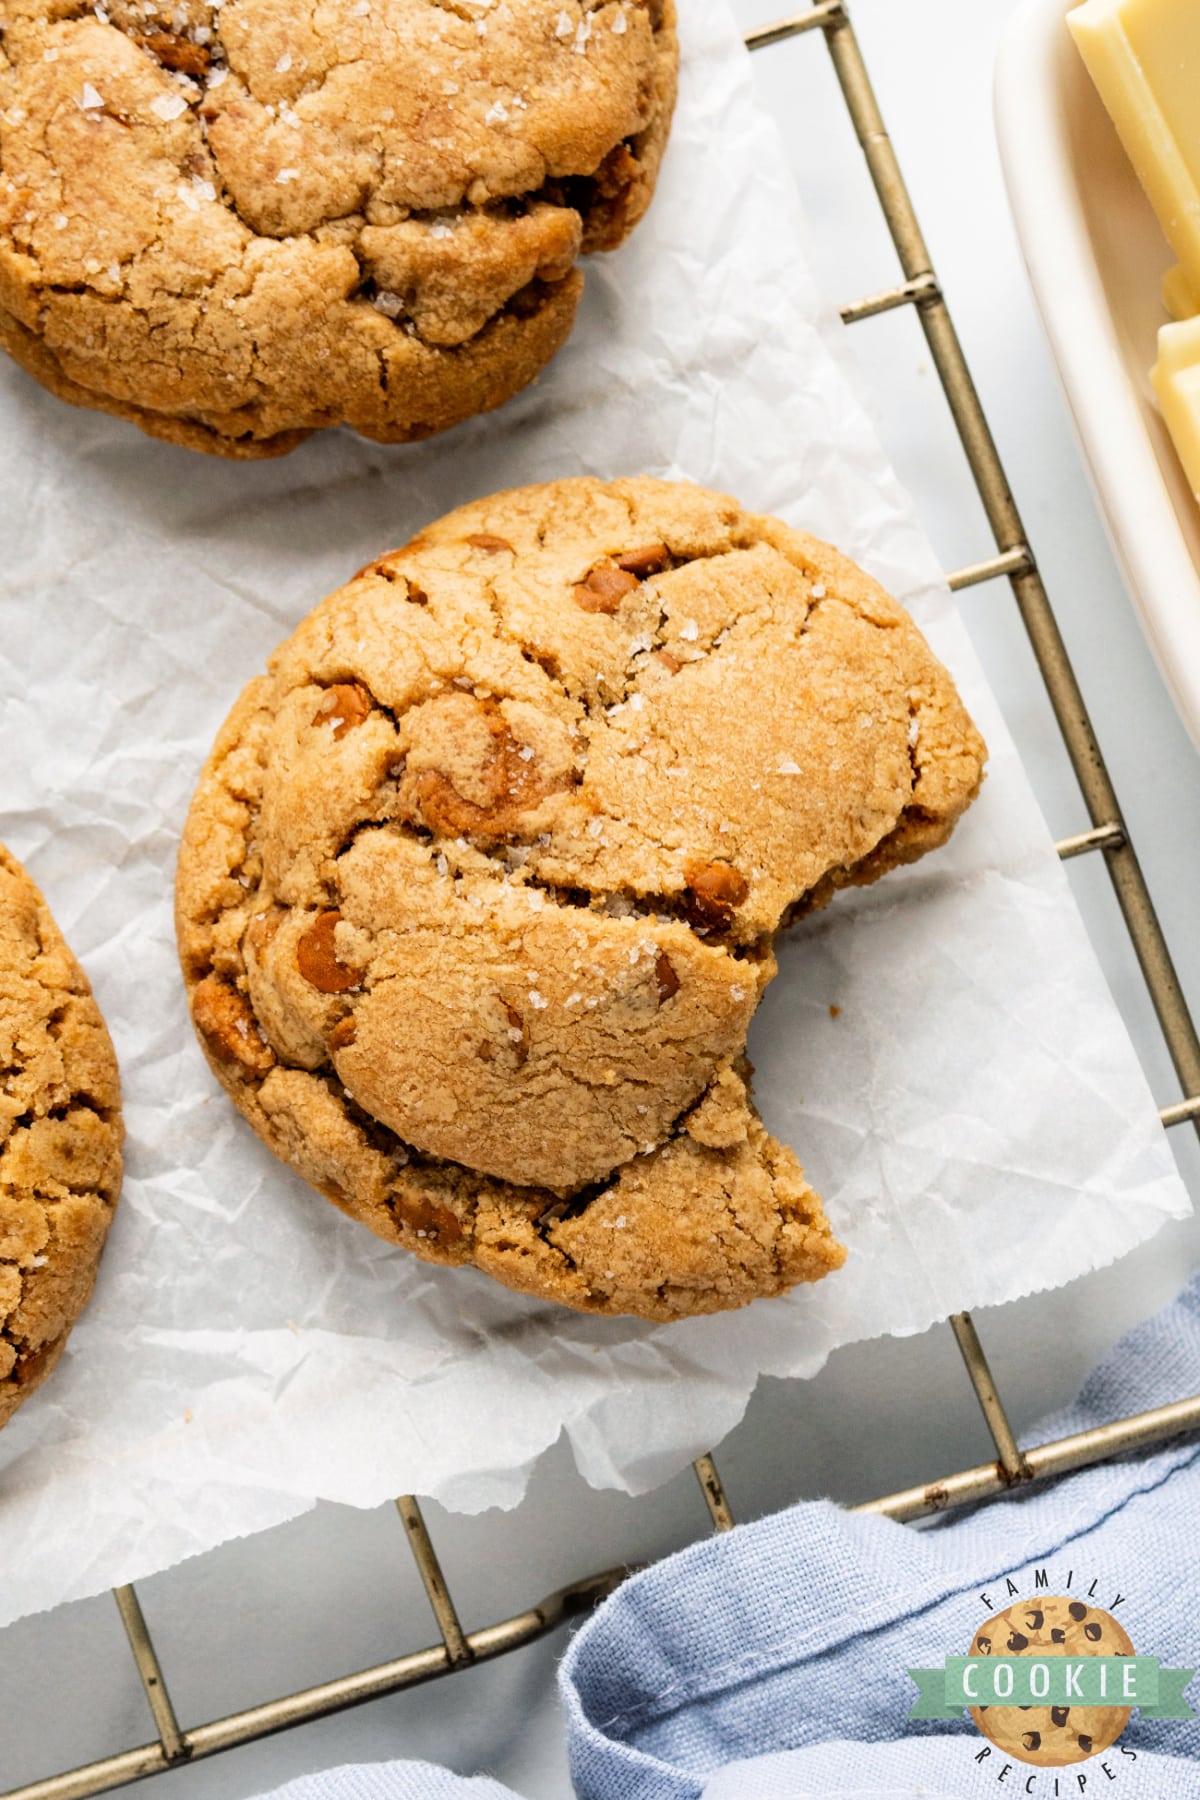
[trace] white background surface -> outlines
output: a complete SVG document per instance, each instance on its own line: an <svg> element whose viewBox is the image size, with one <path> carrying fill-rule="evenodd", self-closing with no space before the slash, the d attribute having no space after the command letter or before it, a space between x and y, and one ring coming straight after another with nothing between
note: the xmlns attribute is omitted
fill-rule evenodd
<svg viewBox="0 0 1200 1800"><path fill-rule="evenodd" d="M1030 302L1002 191L991 124L990 66L1010 0L963 7L958 0L857 0L853 13L882 104L1166 927L1187 992L1200 1002L1200 767L1171 709L1131 615L1093 505ZM432 1641L431 1625L395 1518L326 1508L271 1537L233 1547L144 1584L141 1594L182 1722L188 1725ZM745 1518L817 1492L862 1499L984 1459L990 1445L946 1327L926 1337L841 1351L811 1384L765 1383L717 1459L736 1513ZM341 1761L410 1754L497 1774L533 1800L568 1793L551 1684L560 1639L498 1663L167 1776L155 1793L204 1800L253 1794L301 1771ZM588 1491L556 1455L539 1472L520 1512L457 1520L430 1510L430 1524L468 1629L499 1617L586 1570L659 1554L704 1530L706 1514L691 1476L640 1502ZM151 1728L111 1601L104 1598L0 1633L0 1785L6 1788L148 1739ZM1124 1327L1166 1300L1200 1259L1200 1225L1173 1225L1120 1266L1052 1296L978 1315L977 1322L1018 1432L1071 1393L1087 1367ZM764 95L781 121L810 222L815 256L831 293L847 299L892 283L896 266L817 35L761 53L755 64ZM987 554L991 546L915 319L909 310L853 328L881 431L948 569ZM968 592L961 603L1057 836L1087 826L1005 584ZM1072 873L1114 988L1163 1102L1177 1094L1099 865L1089 858ZM1176 1149L1199 1200L1200 1164L1193 1140L1176 1132ZM760 0L735 0L745 25L774 15Z"/></svg>

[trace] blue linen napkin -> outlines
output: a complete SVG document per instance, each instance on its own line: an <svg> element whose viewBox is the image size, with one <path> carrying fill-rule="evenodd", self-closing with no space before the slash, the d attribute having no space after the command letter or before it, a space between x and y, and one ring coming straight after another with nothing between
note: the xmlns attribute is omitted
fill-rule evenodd
<svg viewBox="0 0 1200 1800"><path fill-rule="evenodd" d="M348 1765L299 1778L259 1800L520 1800L510 1789L486 1777L461 1777L426 1762L405 1761L382 1764Z"/></svg>
<svg viewBox="0 0 1200 1800"><path fill-rule="evenodd" d="M922 1531L818 1503L805 1504L692 1547L625 1583L578 1632L560 1669L573 1779L581 1800L701 1800L708 1776L727 1763L840 1739L858 1745L858 1777L898 1764L862 1748L906 1740L906 1760L922 1766L915 1742L947 1750L962 1793L991 1792L1003 1761L997 1752L977 1765L984 1743L967 1719L921 1724L906 1719L916 1693L907 1668L940 1666L947 1653L965 1654L975 1628L1009 1602L1008 1575L1026 1596L1034 1590L1034 1568L1046 1568L1049 1592L1093 1593L1096 1606L1112 1606L1138 1649L1173 1667L1200 1664L1200 1447L1195 1442L1082 1472L1058 1484L997 1501ZM1198 1276L1170 1308L1128 1335L1086 1383L1075 1405L1036 1427L1038 1442L1056 1438L1200 1391L1200 1281ZM1181 1794L1200 1795L1200 1721L1151 1721L1135 1717L1120 1741L1140 1757L1155 1751L1188 1772ZM1118 1756L1122 1780L1110 1783L1096 1765L1085 1790L1065 1771L1061 1793L1175 1791L1125 1779L1138 1766ZM1051 1781L1029 1791L1052 1796Z"/></svg>
<svg viewBox="0 0 1200 1800"><path fill-rule="evenodd" d="M907 1719L916 1695L908 1667L940 1667L946 1654L964 1654L978 1625L1011 1602L1010 1579L1022 1598L1035 1594L1035 1570L1044 1570L1048 1593L1069 1592L1116 1613L1138 1651L1173 1669L1200 1664L1200 1446L1193 1442L1081 1472L1047 1489L1022 1492L920 1530L810 1502L696 1545L628 1580L578 1631L560 1669L572 1775L579 1800L800 1800L811 1795L880 1799L1010 1793L1137 1796L1150 1800L1195 1800L1200 1794L1200 1722L1134 1718L1110 1753L1060 1771L1009 1762L963 1718L923 1724ZM1200 1275L1170 1308L1128 1335L1086 1383L1076 1404L1035 1429L1042 1442L1200 1391ZM462 1781L422 1764L388 1764L373 1770L340 1770L283 1789L278 1800L516 1800L493 1781Z"/></svg>

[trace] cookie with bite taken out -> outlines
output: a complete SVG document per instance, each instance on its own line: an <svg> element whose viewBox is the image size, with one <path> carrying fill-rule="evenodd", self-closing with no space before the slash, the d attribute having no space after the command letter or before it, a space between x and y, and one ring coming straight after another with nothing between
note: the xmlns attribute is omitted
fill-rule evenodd
<svg viewBox="0 0 1200 1800"><path fill-rule="evenodd" d="M452 512L321 602L244 691L222 729L193 800L179 860L176 924L194 1024L215 1073L264 1141L351 1216L430 1261L474 1264L508 1285L583 1310L666 1319L734 1307L830 1273L844 1257L792 1151L768 1134L751 1102L745 1033L774 968L773 941L787 920L942 844L979 787L985 748L942 668L901 606L831 547L704 489L656 481L576 479L503 493Z"/></svg>

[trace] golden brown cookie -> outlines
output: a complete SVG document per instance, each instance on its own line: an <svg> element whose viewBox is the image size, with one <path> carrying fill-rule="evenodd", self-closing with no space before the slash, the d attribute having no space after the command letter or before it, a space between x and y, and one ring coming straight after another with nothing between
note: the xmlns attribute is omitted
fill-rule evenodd
<svg viewBox="0 0 1200 1800"><path fill-rule="evenodd" d="M19 863L0 846L0 1170L0 1427L56 1365L72 1325L89 1300L120 1186L122 1129L117 1067L109 1035L82 970L66 946L42 898Z"/></svg>
<svg viewBox="0 0 1200 1800"><path fill-rule="evenodd" d="M619 245L649 204L670 126L678 58L673 0L223 0L0 0L0 345L60 398L129 418L153 435L213 453L247 458L285 453L315 429L342 423L385 443L421 438L502 403L531 380L568 337L582 287L578 254Z"/></svg>
<svg viewBox="0 0 1200 1800"><path fill-rule="evenodd" d="M180 852L176 923L195 1025L215 1072L265 1141L346 1211L431 1261L473 1262L509 1285L589 1310L665 1318L735 1306L837 1268L843 1255L791 1151L771 1140L750 1105L743 1045L754 1007L775 969L772 940L787 918L942 842L979 786L984 749L950 682L902 608L834 549L686 484L578 479L505 493L456 511L365 569L313 611L237 701L201 778Z"/></svg>
<svg viewBox="0 0 1200 1800"><path fill-rule="evenodd" d="M1071 1596L1038 1596L1031 1601L1018 1603L991 1617L974 1636L967 1655L1015 1655L1035 1657L1133 1656L1135 1647L1121 1625L1108 1613ZM1019 1760L1040 1766L1057 1767L1081 1761L1112 1746L1128 1723L1132 1709L1127 1706L1071 1706L1033 1707L992 1706L969 1709L976 1726L996 1747Z"/></svg>

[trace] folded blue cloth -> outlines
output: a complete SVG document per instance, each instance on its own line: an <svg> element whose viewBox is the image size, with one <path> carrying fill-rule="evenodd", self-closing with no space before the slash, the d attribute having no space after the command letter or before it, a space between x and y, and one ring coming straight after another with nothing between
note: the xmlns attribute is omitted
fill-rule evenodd
<svg viewBox="0 0 1200 1800"><path fill-rule="evenodd" d="M1010 1602L1004 1579L1010 1575L1024 1597L1034 1591L1034 1567L1047 1569L1048 1591L1085 1594L1096 1579L1095 1604L1112 1604L1138 1650L1172 1667L1200 1664L1200 1446L1195 1443L1089 1470L1042 1490L1026 1491L921 1531L820 1503L805 1504L686 1550L625 1583L578 1632L562 1665L560 1685L567 1716L572 1775L580 1800L701 1800L709 1774L734 1761L839 1739L854 1743L857 1780L901 1765L862 1747L906 1741L903 1763L911 1773L925 1767L918 1743L937 1743L964 1792L992 1791L1003 1760L998 1753L976 1765L983 1741L967 1719L920 1725L906 1719L916 1694L906 1668L940 1666L947 1654L966 1654L974 1629ZM1198 1277L1171 1308L1129 1334L1088 1381L1075 1405L1035 1429L1040 1442L1200 1391L1200 1281ZM1154 1751L1174 1761L1184 1787L1138 1786L1143 1793L1200 1793L1200 1722L1144 1721L1135 1716L1120 1742L1140 1757ZM1091 1792L1111 1785L1096 1764ZM1067 1771L1061 1791L1078 1793L1077 1776ZM1053 1795L1045 1779L1029 1792Z"/></svg>
<svg viewBox="0 0 1200 1800"><path fill-rule="evenodd" d="M1044 1570L1048 1593L1072 1592L1116 1613L1138 1651L1173 1669L1200 1664L1200 1447L1195 1442L1085 1471L1043 1490L1021 1492L920 1531L811 1502L694 1546L627 1581L576 1634L560 1670L572 1774L579 1800L803 1800L804 1796L937 1797L998 1793L1143 1795L1148 1800L1195 1800L1200 1794L1200 1722L1134 1718L1111 1752L1061 1771L1010 1763L963 1718L926 1724L908 1721L916 1693L908 1667L941 1667L946 1654L965 1654L977 1626L1010 1603L1009 1578L1023 1598L1036 1593L1034 1569ZM1040 1442L1200 1391L1200 1276L1171 1308L1127 1336L1085 1386L1075 1406L1037 1427ZM286 1800L516 1800L492 1781L462 1781L426 1765L391 1764L315 1777L281 1790Z"/></svg>
<svg viewBox="0 0 1200 1800"><path fill-rule="evenodd" d="M259 1800L519 1800L512 1790L486 1777L461 1777L426 1762L403 1761L378 1764L344 1766L299 1778Z"/></svg>

